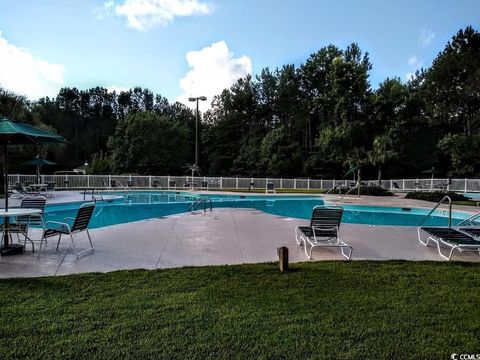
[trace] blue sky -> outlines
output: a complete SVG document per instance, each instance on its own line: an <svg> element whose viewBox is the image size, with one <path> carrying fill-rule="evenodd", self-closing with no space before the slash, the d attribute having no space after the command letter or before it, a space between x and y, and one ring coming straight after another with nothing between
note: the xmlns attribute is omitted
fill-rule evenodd
<svg viewBox="0 0 480 360"><path fill-rule="evenodd" d="M450 38L461 28L471 25L479 29L480 13L480 1L476 0L406 0L402 1L352 0L327 1L319 0L109 0L0 0L0 85L34 99L42 95L54 95L61 86L75 86L82 89L98 85L119 89L137 86L146 87L173 100L182 100L191 95L206 95L210 97L221 89L247 73L258 74L261 69L268 66L272 69L288 63L300 64L312 53L331 43L343 48L356 41L362 49L369 52L373 66L370 79L373 88L386 77L398 76L405 80L407 76L421 66L428 66Z"/></svg>

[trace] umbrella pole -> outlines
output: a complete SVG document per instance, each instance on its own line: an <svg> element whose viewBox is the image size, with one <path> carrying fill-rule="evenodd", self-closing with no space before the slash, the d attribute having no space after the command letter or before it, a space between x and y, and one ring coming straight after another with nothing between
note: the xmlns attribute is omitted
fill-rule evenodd
<svg viewBox="0 0 480 360"><path fill-rule="evenodd" d="M8 177L7 160L8 162L7 146L5 143L3 148L4 156L4 180L5 202L5 211L8 212L8 205L9 207L8 200ZM2 250L8 248L9 246L9 239L8 228L9 224L8 217L6 216L4 217L3 226L3 245Z"/></svg>
<svg viewBox="0 0 480 360"><path fill-rule="evenodd" d="M4 181L5 201L5 210L8 211L8 174L7 163L8 159L7 150L7 146L8 145L4 144L4 150L3 148L4 154Z"/></svg>
<svg viewBox="0 0 480 360"><path fill-rule="evenodd" d="M0 250L3 255L11 255L21 253L23 252L23 245L17 244L13 244L15 245L9 243L9 230L8 232L9 224L9 217L5 215L3 225L3 245ZM7 146L5 143L3 148L4 152L4 179L5 201L5 211L8 212L9 203L8 188L8 159Z"/></svg>

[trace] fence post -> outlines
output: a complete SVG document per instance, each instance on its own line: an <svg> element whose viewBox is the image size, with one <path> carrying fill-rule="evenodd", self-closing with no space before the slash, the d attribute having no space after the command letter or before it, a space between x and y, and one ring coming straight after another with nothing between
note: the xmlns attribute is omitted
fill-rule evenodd
<svg viewBox="0 0 480 360"><path fill-rule="evenodd" d="M307 181L307 189L310 189L310 178L308 178Z"/></svg>
<svg viewBox="0 0 480 360"><path fill-rule="evenodd" d="M405 190L405 179L402 179L402 190Z"/></svg>
<svg viewBox="0 0 480 360"><path fill-rule="evenodd" d="M297 189L297 180L295 177L294 182L294 189Z"/></svg>
<svg viewBox="0 0 480 360"><path fill-rule="evenodd" d="M333 184L332 188L335 188L336 186L336 181L337 180L333 179Z"/></svg>
<svg viewBox="0 0 480 360"><path fill-rule="evenodd" d="M281 177L280 182L280 188L283 189L283 180Z"/></svg>
<svg viewBox="0 0 480 360"><path fill-rule="evenodd" d="M323 191L323 177L320 181L320 187Z"/></svg>
<svg viewBox="0 0 480 360"><path fill-rule="evenodd" d="M110 188L111 186L111 175L109 174L108 178L108 182L107 187Z"/></svg>
<svg viewBox="0 0 480 360"><path fill-rule="evenodd" d="M238 177L236 177L236 189L238 189Z"/></svg>
<svg viewBox="0 0 480 360"><path fill-rule="evenodd" d="M17 182L20 183L20 174L17 174Z"/></svg>
<svg viewBox="0 0 480 360"><path fill-rule="evenodd" d="M265 181L265 189L269 188L268 187L267 183L268 185L268 178L266 178Z"/></svg>
<svg viewBox="0 0 480 360"><path fill-rule="evenodd" d="M465 178L464 187L464 193L467 193L467 178Z"/></svg>
<svg viewBox="0 0 480 360"><path fill-rule="evenodd" d="M390 189L394 188L393 187L393 181L391 178L390 183Z"/></svg>
<svg viewBox="0 0 480 360"><path fill-rule="evenodd" d="M90 176L91 175L87 174L87 188L91 187L90 186Z"/></svg>
<svg viewBox="0 0 480 360"><path fill-rule="evenodd" d="M223 177L220 177L220 189L223 189Z"/></svg>
<svg viewBox="0 0 480 360"><path fill-rule="evenodd" d="M149 175L149 181L148 185L149 183L148 187L151 188L152 186L152 177L153 176Z"/></svg>

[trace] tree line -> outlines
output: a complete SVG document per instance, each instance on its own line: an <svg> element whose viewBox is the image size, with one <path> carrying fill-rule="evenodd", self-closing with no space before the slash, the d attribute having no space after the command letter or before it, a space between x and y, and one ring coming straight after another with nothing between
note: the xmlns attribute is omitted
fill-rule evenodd
<svg viewBox="0 0 480 360"><path fill-rule="evenodd" d="M320 49L298 66L289 64L275 70L263 69L260 74L239 79L235 84L212 99L211 108L203 114L199 129L201 174L221 176L246 176L340 178L350 169L360 168L364 177L417 177L433 168L442 176L480 176L480 167L477 158L480 148L480 32L468 26L454 35L429 68L421 69L408 81L404 82L398 77L387 78L374 90L370 84L369 73L373 66L367 53L354 43L344 49L331 45ZM64 168L72 168L88 161L90 173L131 173L161 175L182 175L194 160L195 113L180 103L169 103L165 98L146 89L138 88L116 94L100 87L84 90L63 87L55 98L44 98L34 102L0 89L0 115L42 126L56 131L70 140L67 145L41 149Z"/></svg>

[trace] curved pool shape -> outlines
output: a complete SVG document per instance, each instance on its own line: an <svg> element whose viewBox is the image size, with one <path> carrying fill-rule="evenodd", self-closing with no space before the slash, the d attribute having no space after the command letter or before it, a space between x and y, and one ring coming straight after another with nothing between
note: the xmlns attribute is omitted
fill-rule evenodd
<svg viewBox="0 0 480 360"><path fill-rule="evenodd" d="M256 209L270 214L299 219L310 219L313 207L319 205L334 206L334 203L324 202L322 197L314 196L289 196L273 195L269 196L249 195L245 196L219 194L199 195L186 192L140 192L132 194L124 194L121 199L109 201L99 201L90 224L90 228L96 228L154 218L158 218L187 212L192 202L201 197L210 197L213 208L243 208ZM343 204L344 214L341 222L359 224L405 226L418 226L425 218L430 209L389 207ZM45 221L63 221L63 218L75 216L77 210L81 203L53 204L46 206ZM448 222L448 212L439 209L426 221L425 225L445 226ZM455 210L452 215L452 224L457 224L471 214Z"/></svg>

